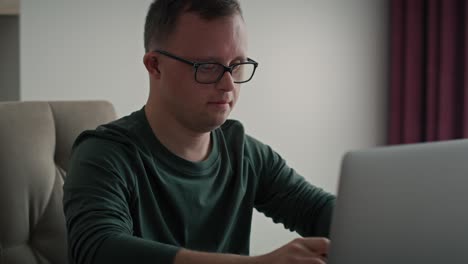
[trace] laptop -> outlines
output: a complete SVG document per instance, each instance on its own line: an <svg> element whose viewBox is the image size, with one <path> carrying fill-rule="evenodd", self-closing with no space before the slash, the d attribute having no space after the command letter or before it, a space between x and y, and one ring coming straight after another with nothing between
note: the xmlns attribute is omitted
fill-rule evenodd
<svg viewBox="0 0 468 264"><path fill-rule="evenodd" d="M347 153L343 158L336 206L331 229L331 245L328 264L439 264L443 263L460 264L468 264L468 140L454 140L450 141L383 147Z"/></svg>

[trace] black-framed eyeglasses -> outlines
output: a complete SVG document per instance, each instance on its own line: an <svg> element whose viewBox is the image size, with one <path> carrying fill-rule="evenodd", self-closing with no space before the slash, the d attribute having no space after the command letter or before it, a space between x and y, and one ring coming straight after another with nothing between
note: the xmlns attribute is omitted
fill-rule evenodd
<svg viewBox="0 0 468 264"><path fill-rule="evenodd" d="M226 66L220 63L212 62L194 62L180 57L163 50L156 50L153 52L157 52L168 57L176 60L193 66L194 70L194 74L195 80L199 83L206 84L210 84L219 82L223 76L225 72L229 72L233 79L234 83L245 83L251 80L259 63L249 58L248 57L246 62L242 62L233 64L229 66Z"/></svg>

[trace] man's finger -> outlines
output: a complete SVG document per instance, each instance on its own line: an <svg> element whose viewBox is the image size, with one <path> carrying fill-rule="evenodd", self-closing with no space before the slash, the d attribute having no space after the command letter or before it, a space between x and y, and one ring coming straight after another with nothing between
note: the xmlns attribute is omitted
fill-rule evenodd
<svg viewBox="0 0 468 264"><path fill-rule="evenodd" d="M310 250L317 253L322 256L326 257L328 253L330 242L331 241L326 238L318 237L309 237L307 238L303 238L303 242L306 247Z"/></svg>
<svg viewBox="0 0 468 264"><path fill-rule="evenodd" d="M327 260L326 259L311 257L307 257L309 258L298 258L297 261L299 263L316 264L326 264L327 262Z"/></svg>

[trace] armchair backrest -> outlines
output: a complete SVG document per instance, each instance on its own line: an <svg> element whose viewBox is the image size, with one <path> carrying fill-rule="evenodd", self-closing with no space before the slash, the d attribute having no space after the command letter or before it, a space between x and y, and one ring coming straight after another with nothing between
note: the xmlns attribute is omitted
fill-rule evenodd
<svg viewBox="0 0 468 264"><path fill-rule="evenodd" d="M75 139L83 130L95 128L99 125L112 121L116 118L115 110L110 102L100 101L58 101L54 102L6 102L0 103L0 263L5 264L16 263L20 264L49 263L68 263L65 223L62 205L62 185L66 175L71 147Z"/></svg>

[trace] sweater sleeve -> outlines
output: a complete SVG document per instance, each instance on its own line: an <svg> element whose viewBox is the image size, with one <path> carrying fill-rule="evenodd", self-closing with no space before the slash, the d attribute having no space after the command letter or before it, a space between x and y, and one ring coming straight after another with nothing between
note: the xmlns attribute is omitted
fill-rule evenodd
<svg viewBox="0 0 468 264"><path fill-rule="evenodd" d="M72 263L82 264L87 263L149 263L172 264L175 256L179 248L169 245L143 239L133 235L133 224L130 206L134 200L130 156L123 147L115 143L103 139L89 138L80 143L74 150L64 188L64 211L66 219L68 237L69 257Z"/></svg>
<svg viewBox="0 0 468 264"><path fill-rule="evenodd" d="M287 165L284 159L270 147L250 138L250 139L257 147L257 158L256 165L258 180L255 201L255 208L260 212L273 219L274 223L282 223L288 229L296 232L303 236L318 236L329 237L329 231L336 197L332 195L306 181L301 175Z"/></svg>

